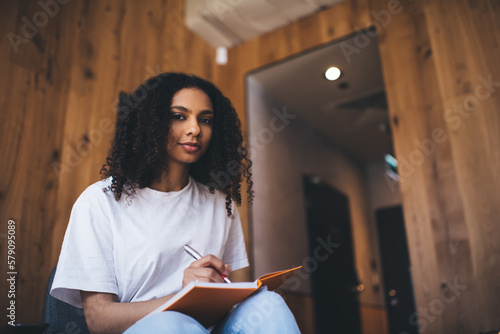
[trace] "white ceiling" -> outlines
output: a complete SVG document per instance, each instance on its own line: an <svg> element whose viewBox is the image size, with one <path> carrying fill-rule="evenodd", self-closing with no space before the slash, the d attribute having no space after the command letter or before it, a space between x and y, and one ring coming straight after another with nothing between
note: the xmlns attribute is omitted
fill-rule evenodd
<svg viewBox="0 0 500 334"><path fill-rule="evenodd" d="M346 0L185 0L185 21L188 27L215 47L230 47L257 36L277 29L299 19L310 15L315 12Z"/></svg>
<svg viewBox="0 0 500 334"><path fill-rule="evenodd" d="M367 46L361 48L355 36L301 54L249 73L249 77L257 82L272 95L330 140L337 147L361 163L382 162L385 154L392 153L392 142L390 134L379 130L384 126L389 130L387 107L378 48L374 37ZM336 81L325 80L324 71L331 66L336 66L342 70L342 77ZM346 89L339 88L340 84L348 84ZM358 50L349 55L348 51Z"/></svg>

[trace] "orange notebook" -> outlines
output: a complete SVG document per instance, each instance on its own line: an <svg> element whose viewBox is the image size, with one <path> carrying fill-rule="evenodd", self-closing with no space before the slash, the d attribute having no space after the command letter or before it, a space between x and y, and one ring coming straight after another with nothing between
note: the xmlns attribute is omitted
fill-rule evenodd
<svg viewBox="0 0 500 334"><path fill-rule="evenodd" d="M234 305L242 301L262 286L267 285L269 292L276 289L296 272L301 266L295 268L271 273L263 275L253 282L220 283L196 282L192 281L169 300L149 314L148 316L168 310L178 311L187 315L191 316L207 328L214 324L233 308Z"/></svg>

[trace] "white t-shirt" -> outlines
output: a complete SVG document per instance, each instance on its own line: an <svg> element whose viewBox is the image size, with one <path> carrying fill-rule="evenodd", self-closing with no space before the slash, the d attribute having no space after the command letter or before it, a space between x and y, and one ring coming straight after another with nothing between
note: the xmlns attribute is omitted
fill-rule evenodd
<svg viewBox="0 0 500 334"><path fill-rule="evenodd" d="M208 187L196 181L189 175L189 184L179 191L163 192L148 188L136 189L136 194L127 199L127 194L123 193L120 200L116 201L111 191L106 192L102 190L111 184L111 178L94 183L83 192L74 204L64 239L51 291L52 296L75 306L82 307L80 290L112 293L117 295L120 302L146 301L179 291L182 287L183 271L195 260L182 249L185 244L189 244L202 255L213 254L235 270L249 266L239 215L236 206L232 202L232 215L228 218L225 203L225 195L217 191L213 195L209 192Z"/></svg>

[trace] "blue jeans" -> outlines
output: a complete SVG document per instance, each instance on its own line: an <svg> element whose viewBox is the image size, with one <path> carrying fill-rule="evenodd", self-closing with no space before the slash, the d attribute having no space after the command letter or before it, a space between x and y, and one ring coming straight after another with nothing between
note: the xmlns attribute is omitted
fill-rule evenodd
<svg viewBox="0 0 500 334"><path fill-rule="evenodd" d="M231 334L242 333L246 334L275 333L285 334L292 333L300 333L297 324L293 315L281 296L275 292L267 291L267 287L264 286L233 309L223 318L217 322L211 331L204 328L201 324L191 317L175 311L167 311L141 319L127 330L123 334L141 334L145 333L158 334L176 333Z"/></svg>

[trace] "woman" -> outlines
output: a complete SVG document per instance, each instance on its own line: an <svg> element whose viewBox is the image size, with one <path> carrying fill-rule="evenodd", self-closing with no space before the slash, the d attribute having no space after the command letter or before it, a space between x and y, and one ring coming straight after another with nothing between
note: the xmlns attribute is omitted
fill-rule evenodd
<svg viewBox="0 0 500 334"><path fill-rule="evenodd" d="M229 100L212 84L195 76L178 73L164 73L145 82L130 95L121 92L114 138L106 163L101 170L102 180L88 187L75 202L64 240L51 292L54 297L83 308L89 330L94 333L209 333L206 329L193 318L177 312L169 311L141 320L145 316L169 299L190 281L223 282L217 271L229 276L230 271L249 266L238 211L235 204L241 205L240 184L243 176L248 184L248 196L252 199L251 163L243 146L239 119ZM233 333L240 330L251 333L270 332L299 332L294 319L280 295L263 289L243 302L216 325L213 333ZM182 249L187 243L206 256L194 262ZM271 306L267 314L261 315L262 304Z"/></svg>

